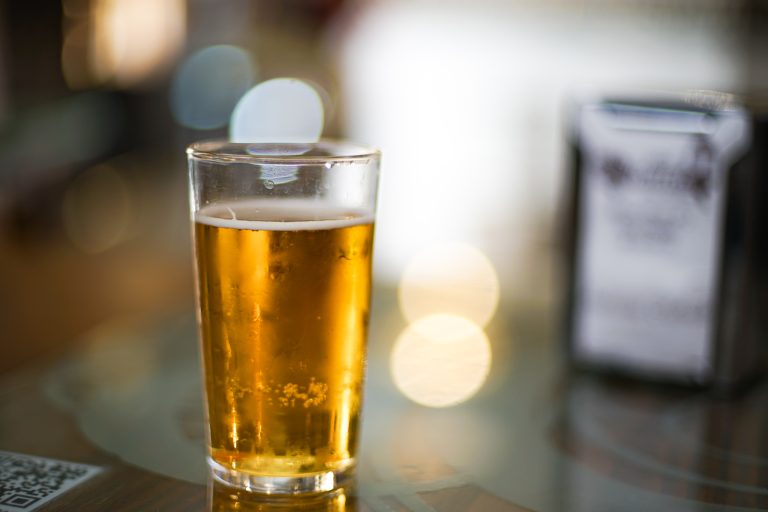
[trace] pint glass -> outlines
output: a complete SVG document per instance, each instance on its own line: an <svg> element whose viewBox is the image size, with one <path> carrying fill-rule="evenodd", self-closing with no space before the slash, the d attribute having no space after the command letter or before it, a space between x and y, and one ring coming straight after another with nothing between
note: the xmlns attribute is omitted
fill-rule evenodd
<svg viewBox="0 0 768 512"><path fill-rule="evenodd" d="M210 467L214 477L227 484L255 492L285 494L324 492L342 487L353 474L359 433L371 285L372 242L379 163L379 152L343 142L323 141L311 144L199 142L188 148L191 202L197 281L198 317L205 387Z"/></svg>

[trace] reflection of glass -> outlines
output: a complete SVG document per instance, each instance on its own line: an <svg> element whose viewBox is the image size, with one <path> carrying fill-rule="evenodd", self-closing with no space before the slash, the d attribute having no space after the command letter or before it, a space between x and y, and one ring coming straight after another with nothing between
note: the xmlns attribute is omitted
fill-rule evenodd
<svg viewBox="0 0 768 512"><path fill-rule="evenodd" d="M232 485L258 492L282 494L329 491L341 486L351 475L355 463L369 307L371 254L379 153L341 143L321 142L315 145L198 143L189 148L192 207L198 279L198 292L210 444L209 464L216 477Z"/></svg>
<svg viewBox="0 0 768 512"><path fill-rule="evenodd" d="M346 489L338 489L333 492L319 495L295 497L274 497L266 500L262 497L257 498L251 493L222 484L214 480L210 480L208 490L208 511L213 512L290 512L294 511L307 512L358 512L357 498L349 495Z"/></svg>

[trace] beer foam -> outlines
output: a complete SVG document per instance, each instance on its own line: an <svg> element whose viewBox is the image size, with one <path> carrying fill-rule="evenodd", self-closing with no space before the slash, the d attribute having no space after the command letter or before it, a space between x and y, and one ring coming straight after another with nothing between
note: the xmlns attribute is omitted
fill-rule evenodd
<svg viewBox="0 0 768 512"><path fill-rule="evenodd" d="M334 207L307 200L257 200L253 201L237 201L208 205L196 212L194 218L196 222L224 228L273 231L292 231L325 230L373 223L374 219L372 212L360 209Z"/></svg>

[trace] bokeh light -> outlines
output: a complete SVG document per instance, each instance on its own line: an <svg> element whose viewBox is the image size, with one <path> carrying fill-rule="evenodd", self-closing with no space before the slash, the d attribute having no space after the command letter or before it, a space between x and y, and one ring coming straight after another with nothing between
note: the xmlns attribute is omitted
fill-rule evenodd
<svg viewBox="0 0 768 512"><path fill-rule="evenodd" d="M436 244L417 254L407 265L400 282L399 291L400 307L407 320L411 322L428 315L443 312L467 317L479 326L484 326L494 314L499 298L499 281L493 266L486 256L476 248L466 244L452 243L454 244Z"/></svg>
<svg viewBox="0 0 768 512"><path fill-rule="evenodd" d="M61 59L62 71L63 76L68 86L73 89L87 88L94 81L87 56L89 51L89 35L87 17L78 12L76 17L69 15L69 25L64 28Z"/></svg>
<svg viewBox="0 0 768 512"><path fill-rule="evenodd" d="M175 118L180 125L195 129L215 129L226 125L237 102L254 83L256 72L250 55L244 49L229 45L218 45L204 48L193 54L183 62L174 76L170 94L171 109Z"/></svg>
<svg viewBox="0 0 768 512"><path fill-rule="evenodd" d="M115 246L123 240L133 220L133 200L128 186L122 175L108 165L98 165L85 171L75 179L66 192L63 203L63 217L64 227L73 244L84 252L93 253L101 252Z"/></svg>
<svg viewBox="0 0 768 512"><path fill-rule="evenodd" d="M156 72L168 66L183 46L186 33L186 0L94 0L92 13L93 19L92 43L90 47L89 57L94 75L101 81L113 81L120 85L131 85L148 78Z"/></svg>
<svg viewBox="0 0 768 512"><path fill-rule="evenodd" d="M456 405L469 399L481 388L489 373L491 361L491 346L482 329L468 319L456 315L444 314L435 314L423 318L409 325L397 339L391 357L391 371L395 384L402 393L415 402L430 407L446 407Z"/></svg>
<svg viewBox="0 0 768 512"><path fill-rule="evenodd" d="M90 384L99 383L99 386L93 385L88 388L94 396L107 400L124 399L139 395L146 390L159 363L156 344L145 332L146 326L141 323L140 319L129 317L115 317L96 326L84 334L78 361L81 365L79 375ZM136 416L143 414L146 410L133 409L125 412Z"/></svg>
<svg viewBox="0 0 768 512"><path fill-rule="evenodd" d="M309 83L293 78L277 78L259 84L246 93L237 104L232 115L230 127L230 137L233 142L286 142L303 143L317 141L321 136L324 125L324 117L323 100L315 89Z"/></svg>

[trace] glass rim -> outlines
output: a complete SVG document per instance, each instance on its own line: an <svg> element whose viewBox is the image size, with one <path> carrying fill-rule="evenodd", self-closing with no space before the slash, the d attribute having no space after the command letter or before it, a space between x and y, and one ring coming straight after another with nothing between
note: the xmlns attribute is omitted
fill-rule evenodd
<svg viewBox="0 0 768 512"><path fill-rule="evenodd" d="M364 164L380 158L381 152L375 148L340 139L324 139L312 142L232 142L225 139L212 139L195 142L188 146L186 152L190 159L220 163L282 164L293 165L322 165L329 162L333 163ZM319 151L328 154L315 154Z"/></svg>

